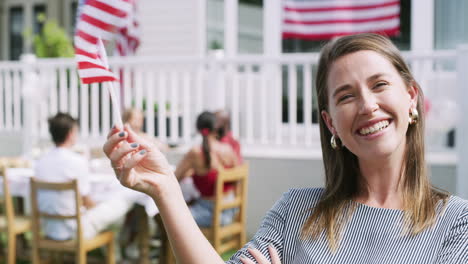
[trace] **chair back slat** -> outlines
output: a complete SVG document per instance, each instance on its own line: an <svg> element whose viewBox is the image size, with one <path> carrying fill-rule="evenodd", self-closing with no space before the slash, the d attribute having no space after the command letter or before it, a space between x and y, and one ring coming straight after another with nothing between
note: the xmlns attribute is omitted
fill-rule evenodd
<svg viewBox="0 0 468 264"><path fill-rule="evenodd" d="M111 231L102 232L92 238L85 238L83 234L83 229L81 221L81 196L78 189L78 184L76 179L69 182L55 183L57 182L45 182L32 178L30 184L31 198L33 221L33 235L34 239L33 248L33 263L40 263L40 256L39 251L42 249L57 251L74 251L76 256L75 263L86 263L86 253L96 248L107 245L107 263L111 264L115 264L114 251L114 233ZM74 193L75 205L75 211L73 215L63 215L40 212L38 205L38 200L37 196L39 191L49 191L66 192L70 191ZM45 219L68 220L76 220L76 231L75 238L71 240L59 241L44 237L40 229L41 226L40 221L41 218Z"/></svg>
<svg viewBox="0 0 468 264"><path fill-rule="evenodd" d="M50 182L42 181L31 177L30 185L33 223L33 234L37 239L38 242L42 235L41 229L41 219L69 220L75 220L77 225L77 229L76 238L78 238L82 235L81 228L81 216L80 212L81 204L81 197L78 190L78 185L76 179L68 182ZM53 214L40 211L38 201L38 195L39 191L52 191L61 192L70 191L74 193L75 203L75 210L74 214L69 215Z"/></svg>
<svg viewBox="0 0 468 264"><path fill-rule="evenodd" d="M231 201L228 201L221 204L221 210L224 210L233 208L237 208L241 206L243 201L244 200L240 197L236 197L235 200Z"/></svg>
<svg viewBox="0 0 468 264"><path fill-rule="evenodd" d="M13 201L9 190L8 181L8 169L4 168L6 169L1 174L0 172L0 176L2 183L3 196L1 198L1 205L2 209L0 214L6 219L6 229L11 228L11 223L12 223L15 216L14 209Z"/></svg>
<svg viewBox="0 0 468 264"><path fill-rule="evenodd" d="M75 191L75 186L77 186L76 180L68 182L50 182L42 181L35 179L34 178L34 182L35 188L43 190L62 191L68 191L66 190Z"/></svg>
<svg viewBox="0 0 468 264"><path fill-rule="evenodd" d="M230 249L239 249L244 244L246 239L245 228L246 214L247 194L248 172L249 168L247 163L234 168L219 170L215 190L215 197L213 214L212 239L213 245L217 250L220 255ZM220 218L224 210L234 208L238 209L237 213L233 220L233 224L226 226L221 226ZM234 185L235 196L234 200L225 199L224 190L224 186L228 183ZM238 242L232 243L223 240L233 238ZM234 226L239 226L242 228L231 228ZM229 245L237 245L237 248L232 246Z"/></svg>

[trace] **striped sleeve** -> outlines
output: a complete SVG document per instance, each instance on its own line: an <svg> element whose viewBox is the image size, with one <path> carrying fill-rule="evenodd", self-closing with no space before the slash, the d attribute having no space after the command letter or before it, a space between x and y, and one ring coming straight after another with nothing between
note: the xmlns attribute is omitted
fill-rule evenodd
<svg viewBox="0 0 468 264"><path fill-rule="evenodd" d="M464 264L468 263L468 206L465 206L460 215L457 219L447 235L443 244L443 248L439 254L437 264Z"/></svg>
<svg viewBox="0 0 468 264"><path fill-rule="evenodd" d="M232 256L226 263L231 264L242 264L240 258L243 256L249 258L254 261L254 258L249 254L247 250L249 247L258 249L265 256L269 259L268 247L271 243L277 250L281 259L283 258L283 233L288 214L291 191L290 191L283 194L283 195L275 204L266 215L263 220L258 231L250 241L241 249Z"/></svg>

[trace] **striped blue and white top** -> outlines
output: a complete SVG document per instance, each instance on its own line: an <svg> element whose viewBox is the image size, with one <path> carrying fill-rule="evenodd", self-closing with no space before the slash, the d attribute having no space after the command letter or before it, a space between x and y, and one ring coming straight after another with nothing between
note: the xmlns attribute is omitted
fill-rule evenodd
<svg viewBox="0 0 468 264"><path fill-rule="evenodd" d="M306 189L293 189L286 193L282 197L267 214L254 237L226 263L239 264L241 256L246 256L253 260L252 256L247 251L247 247L257 248L269 259L267 245L272 244L278 251L283 264L330 263L342 264L347 263L364 264L368 263L389 264L401 263L422 264L434 263L441 264L468 264L468 201L455 196L451 196L444 211L437 216L436 224L417 235L412 237L404 235L402 225L404 211L391 209L376 208L359 204L343 231L339 247L335 253L330 252L327 242L323 235L318 240L301 240L300 235L302 226L311 214L311 210L319 200L324 190L308 188Z"/></svg>

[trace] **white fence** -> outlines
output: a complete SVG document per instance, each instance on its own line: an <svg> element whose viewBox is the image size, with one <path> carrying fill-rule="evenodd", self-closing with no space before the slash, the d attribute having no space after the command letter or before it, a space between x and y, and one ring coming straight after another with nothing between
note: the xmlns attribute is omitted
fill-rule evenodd
<svg viewBox="0 0 468 264"><path fill-rule="evenodd" d="M134 107L144 110L146 131L150 134L157 135L161 140L173 143L191 143L195 135L195 118L201 111L225 108L231 110L233 132L248 149L267 148L306 150L319 149L316 102L313 87L318 54L292 54L274 58L259 56L243 56L233 59L199 58L111 58L110 64L121 79L121 83L114 83L123 108ZM102 140L113 123L112 108L107 90L99 85L81 85L77 76L75 61L71 59L25 59L19 62L0 62L0 131L28 131L27 137L31 144L48 137L47 119L58 111L69 112L80 120L81 136L89 140ZM457 75L457 51L439 51L429 54L404 53L428 99L428 142L430 150L441 150L447 147L448 132L455 128L455 123Z"/></svg>

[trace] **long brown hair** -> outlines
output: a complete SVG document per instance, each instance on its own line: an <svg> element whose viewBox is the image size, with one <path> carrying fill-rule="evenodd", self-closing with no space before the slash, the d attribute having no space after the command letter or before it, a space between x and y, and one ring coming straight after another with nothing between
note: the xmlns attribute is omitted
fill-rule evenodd
<svg viewBox="0 0 468 264"><path fill-rule="evenodd" d="M329 43L322 49L318 67L316 82L316 89L318 98L319 112L323 110L328 111L328 94L327 81L330 69L333 63L339 58L358 51L367 50L376 52L388 60L396 69L408 87L413 86L419 90L417 108L419 119L417 123L409 126L406 135L407 142L402 177L404 221L408 235L415 235L432 225L435 221L436 215L436 206L439 201L446 201L448 194L433 187L428 180L425 161L424 138L424 120L423 93L419 86L414 79L407 65L404 61L399 51L388 38L375 34L367 33L343 37ZM332 250L336 250L339 242L341 231L357 205L351 201L359 192L360 171L357 157L345 147L334 150L329 143L332 135L322 118L320 118L320 131L322 152L325 171L325 192L302 229L302 237L316 239L324 232Z"/></svg>
<svg viewBox="0 0 468 264"><path fill-rule="evenodd" d="M204 157L205 164L206 168L210 168L211 164L210 147L208 139L208 134L213 132L215 129L216 118L214 113L206 111L203 111L197 118L196 124L197 130L201 133L202 137L202 150Z"/></svg>

